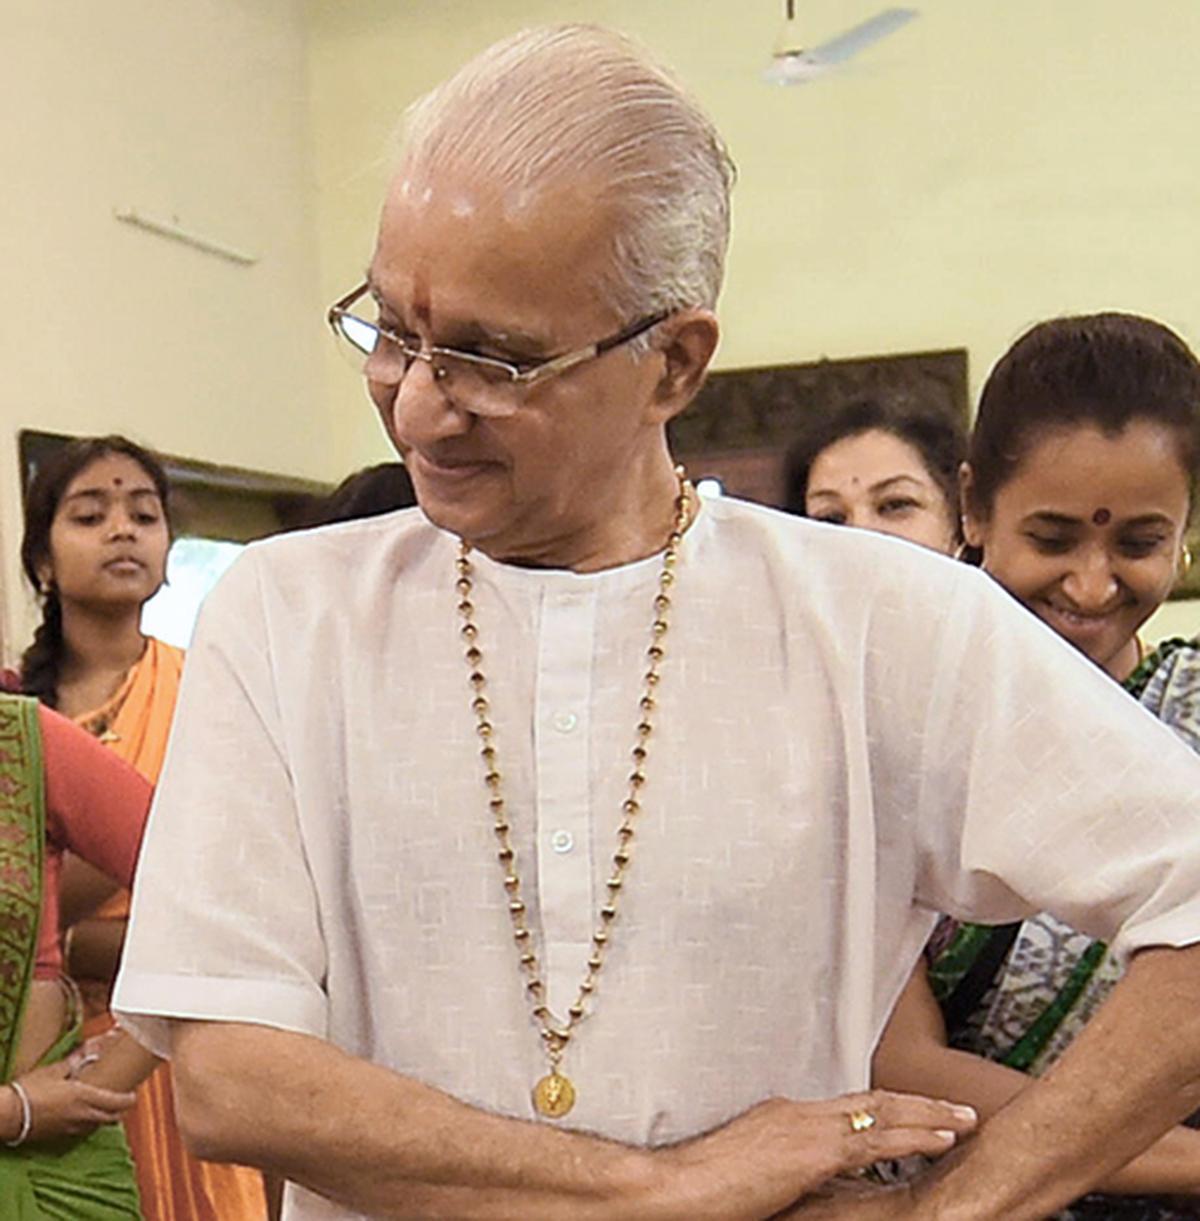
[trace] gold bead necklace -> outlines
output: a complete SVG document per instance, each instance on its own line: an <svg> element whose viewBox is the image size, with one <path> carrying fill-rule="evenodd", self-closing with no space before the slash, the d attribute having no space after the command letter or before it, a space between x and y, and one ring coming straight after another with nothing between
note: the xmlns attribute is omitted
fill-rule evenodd
<svg viewBox="0 0 1200 1221"><path fill-rule="evenodd" d="M640 792L647 780L644 771L658 687L679 548L691 514L694 496L681 466L674 471L679 485L674 522L664 551L653 605L654 613L634 745L631 752L633 765L617 831L617 844L591 944L586 973L565 1021L551 1013L522 893L494 737L474 605L471 600L474 570L470 558L470 545L460 540L456 585L471 692L484 775L513 935L532 1013L550 1069L533 1087L532 1100L537 1113L554 1120L568 1114L578 1094L572 1081L560 1071L562 1057L577 1024L584 1016L604 962L630 860L636 820L641 813Z"/></svg>

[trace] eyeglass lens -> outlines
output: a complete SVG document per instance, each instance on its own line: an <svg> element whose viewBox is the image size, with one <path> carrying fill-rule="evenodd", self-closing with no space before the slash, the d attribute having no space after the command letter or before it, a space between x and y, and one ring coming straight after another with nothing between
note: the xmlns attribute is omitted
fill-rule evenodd
<svg viewBox="0 0 1200 1221"><path fill-rule="evenodd" d="M354 368L370 381L398 387L417 360L430 364L435 372L439 386L458 405L474 414L500 418L513 414L520 405L522 388L502 370L456 358L453 354L428 355L389 339L373 324L349 314L342 314L336 319L335 326L340 348Z"/></svg>

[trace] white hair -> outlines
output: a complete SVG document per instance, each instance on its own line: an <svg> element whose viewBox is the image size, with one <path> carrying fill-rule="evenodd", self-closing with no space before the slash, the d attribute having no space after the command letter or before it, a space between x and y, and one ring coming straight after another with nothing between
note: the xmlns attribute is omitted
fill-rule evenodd
<svg viewBox="0 0 1200 1221"><path fill-rule="evenodd" d="M557 182L583 180L598 189L597 201L613 214L611 277L600 289L607 304L626 319L695 306L714 307L721 285L730 224L729 197L736 171L713 122L667 70L653 62L642 48L622 35L591 25L560 25L526 30L491 46L411 107L406 116L402 157L405 168L471 167L504 187L535 191Z"/></svg>

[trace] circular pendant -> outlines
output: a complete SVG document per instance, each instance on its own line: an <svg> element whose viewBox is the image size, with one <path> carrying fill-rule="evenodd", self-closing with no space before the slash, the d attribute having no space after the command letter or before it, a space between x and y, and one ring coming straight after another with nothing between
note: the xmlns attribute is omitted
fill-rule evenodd
<svg viewBox="0 0 1200 1221"><path fill-rule="evenodd" d="M532 1099L536 1111L545 1118L556 1119L565 1116L573 1107L576 1096L575 1088L569 1078L553 1070L537 1082L532 1091Z"/></svg>

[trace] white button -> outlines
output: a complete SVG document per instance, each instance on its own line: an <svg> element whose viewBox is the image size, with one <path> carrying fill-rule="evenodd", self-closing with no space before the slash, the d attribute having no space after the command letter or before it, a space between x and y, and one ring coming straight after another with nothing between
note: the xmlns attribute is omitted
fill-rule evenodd
<svg viewBox="0 0 1200 1221"><path fill-rule="evenodd" d="M568 830L561 829L554 832L551 837L551 844L555 852L562 854L568 853L572 850L574 841L573 836Z"/></svg>
<svg viewBox="0 0 1200 1221"><path fill-rule="evenodd" d="M552 721L554 728L558 731L565 734L573 731L578 723L578 718L573 712L565 711L561 711L554 714Z"/></svg>

